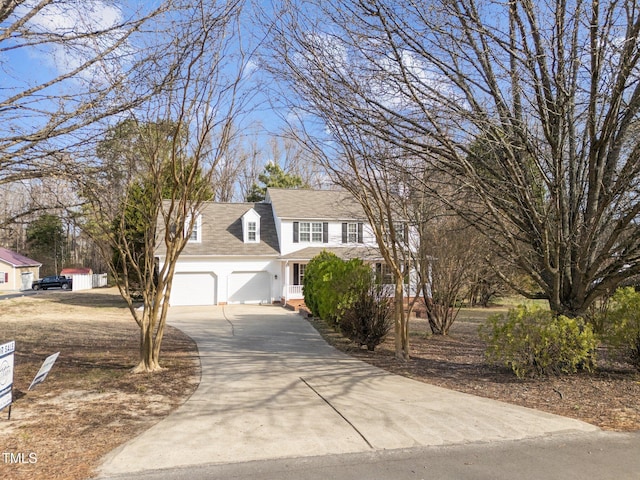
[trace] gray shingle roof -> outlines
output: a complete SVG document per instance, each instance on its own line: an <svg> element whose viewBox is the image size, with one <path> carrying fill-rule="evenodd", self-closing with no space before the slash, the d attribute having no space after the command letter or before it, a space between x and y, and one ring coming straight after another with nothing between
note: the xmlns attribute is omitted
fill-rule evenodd
<svg viewBox="0 0 640 480"><path fill-rule="evenodd" d="M381 261L382 257L378 249L373 247L308 247L279 257L284 260L295 260L304 261L309 260L326 250L327 251L333 253L343 260L348 260L358 258L367 261Z"/></svg>
<svg viewBox="0 0 640 480"><path fill-rule="evenodd" d="M366 220L362 208L348 192L335 190L281 189L267 188L267 197L273 205L275 214L280 218L287 219L312 219L335 220Z"/></svg>
<svg viewBox="0 0 640 480"><path fill-rule="evenodd" d="M183 255L211 255L232 256L236 255L257 256L274 256L279 254L278 240L271 205L264 203L222 203L208 202L203 204L201 211L202 219L202 241L198 243L188 243L183 251ZM260 243L244 243L241 217L252 208L260 215Z"/></svg>

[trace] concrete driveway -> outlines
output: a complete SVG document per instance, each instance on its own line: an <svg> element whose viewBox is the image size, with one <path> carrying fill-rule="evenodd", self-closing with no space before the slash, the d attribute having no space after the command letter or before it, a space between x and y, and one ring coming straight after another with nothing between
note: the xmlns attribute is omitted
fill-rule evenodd
<svg viewBox="0 0 640 480"><path fill-rule="evenodd" d="M102 476L201 464L217 464L292 457L315 456L418 447L504 441L571 433L599 431L596 427L579 421L452 391L393 375L343 354L328 345L302 317L276 306L227 306L223 307L172 307L169 323L192 337L198 344L202 366L202 380L194 395L174 413L138 437L108 455L100 470Z"/></svg>

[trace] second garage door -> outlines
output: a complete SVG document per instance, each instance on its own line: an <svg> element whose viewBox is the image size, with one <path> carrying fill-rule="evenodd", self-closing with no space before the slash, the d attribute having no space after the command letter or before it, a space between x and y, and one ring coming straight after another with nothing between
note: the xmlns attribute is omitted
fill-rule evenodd
<svg viewBox="0 0 640 480"><path fill-rule="evenodd" d="M270 284L270 276L268 272L234 272L229 276L228 291L228 295L229 303L270 303L271 299Z"/></svg>
<svg viewBox="0 0 640 480"><path fill-rule="evenodd" d="M173 280L170 301L170 305L176 306L216 305L216 300L215 296L216 290L216 276L212 273L176 273Z"/></svg>

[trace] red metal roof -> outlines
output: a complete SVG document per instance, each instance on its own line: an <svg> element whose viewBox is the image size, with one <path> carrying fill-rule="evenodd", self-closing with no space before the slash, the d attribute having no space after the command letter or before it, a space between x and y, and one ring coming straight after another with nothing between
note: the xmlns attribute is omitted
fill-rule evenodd
<svg viewBox="0 0 640 480"><path fill-rule="evenodd" d="M20 254L4 248L0 247L0 260L11 265L15 267L22 267L41 266L41 263Z"/></svg>
<svg viewBox="0 0 640 480"><path fill-rule="evenodd" d="M79 268L65 268L61 270L60 275L64 275L83 274L92 274L92 269L90 268L81 267Z"/></svg>

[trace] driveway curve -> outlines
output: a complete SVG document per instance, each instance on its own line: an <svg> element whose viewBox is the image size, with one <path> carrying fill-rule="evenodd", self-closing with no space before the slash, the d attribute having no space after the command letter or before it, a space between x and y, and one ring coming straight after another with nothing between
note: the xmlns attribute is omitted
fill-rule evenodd
<svg viewBox="0 0 640 480"><path fill-rule="evenodd" d="M343 354L327 344L302 316L275 306L234 305L222 307L171 307L169 322L193 338L198 345L202 368L201 383L190 399L165 419L107 456L99 472L104 476L202 464L217 464L281 458L325 455L418 447L515 440L561 434L598 431L597 427L576 420L440 388L392 374Z"/></svg>

